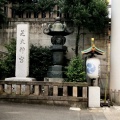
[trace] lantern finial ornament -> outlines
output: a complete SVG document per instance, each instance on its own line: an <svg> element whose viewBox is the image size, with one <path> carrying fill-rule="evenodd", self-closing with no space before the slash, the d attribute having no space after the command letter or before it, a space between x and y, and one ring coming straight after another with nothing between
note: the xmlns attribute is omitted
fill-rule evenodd
<svg viewBox="0 0 120 120"><path fill-rule="evenodd" d="M94 38L91 38L91 46L95 46L94 42Z"/></svg>
<svg viewBox="0 0 120 120"><path fill-rule="evenodd" d="M105 54L103 53L105 52L99 49L95 46L94 38L91 38L91 47L85 50L84 50L80 52L84 55L85 54L92 54L94 57L94 54L101 55Z"/></svg>

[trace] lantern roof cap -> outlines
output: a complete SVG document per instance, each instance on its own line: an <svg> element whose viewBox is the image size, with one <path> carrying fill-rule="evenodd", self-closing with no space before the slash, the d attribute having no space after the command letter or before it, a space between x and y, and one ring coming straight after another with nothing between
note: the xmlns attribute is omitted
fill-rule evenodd
<svg viewBox="0 0 120 120"><path fill-rule="evenodd" d="M73 33L73 29L68 28L65 22L63 23L62 24L61 19L62 18L58 17L54 20L56 21L52 24L50 24L46 27L48 28L45 28L43 32L48 35L54 36L55 35L60 35L65 36L70 34Z"/></svg>
<svg viewBox="0 0 120 120"><path fill-rule="evenodd" d="M95 38L91 38L91 47L80 52L84 55L85 54L92 54L103 55L105 52L104 51L99 49L95 46L94 39Z"/></svg>

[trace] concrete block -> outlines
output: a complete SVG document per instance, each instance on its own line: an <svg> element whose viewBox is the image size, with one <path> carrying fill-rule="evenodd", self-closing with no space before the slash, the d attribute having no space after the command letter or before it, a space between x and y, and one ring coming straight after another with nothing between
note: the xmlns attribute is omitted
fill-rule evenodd
<svg viewBox="0 0 120 120"><path fill-rule="evenodd" d="M53 94L54 96L58 96L58 86L54 86L53 89Z"/></svg>
<svg viewBox="0 0 120 120"><path fill-rule="evenodd" d="M68 96L68 90L67 86L63 86L63 96Z"/></svg>
<svg viewBox="0 0 120 120"><path fill-rule="evenodd" d="M73 87L73 97L77 97L77 87Z"/></svg>
<svg viewBox="0 0 120 120"><path fill-rule="evenodd" d="M35 85L35 92L34 93L35 95L39 95L40 93L39 88L41 87L39 85Z"/></svg>
<svg viewBox="0 0 120 120"><path fill-rule="evenodd" d="M100 87L95 86L91 86L89 87L88 88L88 107L93 108L100 107Z"/></svg>

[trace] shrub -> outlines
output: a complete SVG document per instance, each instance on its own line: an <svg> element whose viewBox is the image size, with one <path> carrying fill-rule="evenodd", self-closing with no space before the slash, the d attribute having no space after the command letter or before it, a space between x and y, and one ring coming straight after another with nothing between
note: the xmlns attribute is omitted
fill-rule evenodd
<svg viewBox="0 0 120 120"><path fill-rule="evenodd" d="M75 58L71 59L68 65L68 67L66 67L66 72L65 73L67 77L66 81L69 82L85 82L86 81L85 77L86 79L85 72L85 67L84 62L81 58L80 56L76 56L78 57L73 57Z"/></svg>
<svg viewBox="0 0 120 120"><path fill-rule="evenodd" d="M4 79L3 78L3 69L2 64L2 60L0 58L0 80Z"/></svg>
<svg viewBox="0 0 120 120"><path fill-rule="evenodd" d="M52 63L52 54L48 47L42 48L44 47L39 46L41 47L37 47L32 45L30 51L30 77L34 77L35 78L38 80L43 80L43 78L47 76L48 65L49 67Z"/></svg>
<svg viewBox="0 0 120 120"><path fill-rule="evenodd" d="M16 52L16 40L14 39L12 39L10 43L11 44L5 45L5 46L8 51L7 55L2 59L1 58L0 64L2 72L1 70L1 77L0 75L1 79L3 79L7 77L14 77L15 75L15 66Z"/></svg>
<svg viewBox="0 0 120 120"><path fill-rule="evenodd" d="M52 57L51 52L48 47L41 47L43 46L37 47L32 45L30 49L30 64L29 73L29 77L33 77L37 79L38 80L43 80L44 77L46 77L48 66L51 65L52 61ZM14 77L15 75L15 69L16 53L16 40L14 39L12 39L10 43L11 44L6 45L5 47L7 48L8 52L8 54L4 57L6 58L1 59L0 62L0 79L3 79L7 77Z"/></svg>

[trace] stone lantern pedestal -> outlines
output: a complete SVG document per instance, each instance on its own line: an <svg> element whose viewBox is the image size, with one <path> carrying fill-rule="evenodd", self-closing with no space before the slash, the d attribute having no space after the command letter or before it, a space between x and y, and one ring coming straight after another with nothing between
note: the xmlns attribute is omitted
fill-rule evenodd
<svg viewBox="0 0 120 120"><path fill-rule="evenodd" d="M47 76L51 78L63 78L64 76L64 65L63 67L64 61L64 55L67 49L67 47L62 45L53 45L52 47L51 45L51 50L53 53L53 66L50 66L48 71Z"/></svg>

